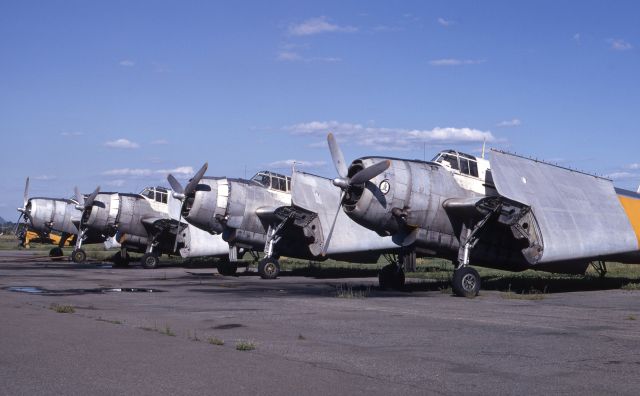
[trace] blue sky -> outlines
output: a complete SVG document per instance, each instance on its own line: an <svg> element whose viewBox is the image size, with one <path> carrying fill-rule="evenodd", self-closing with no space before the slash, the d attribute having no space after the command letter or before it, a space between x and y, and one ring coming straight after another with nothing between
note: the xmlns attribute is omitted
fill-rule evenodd
<svg viewBox="0 0 640 396"><path fill-rule="evenodd" d="M348 160L367 154L423 159L446 147L477 153L486 137L489 145L613 177L617 185L635 190L640 182L640 4L632 1L533 2L421 1L223 2L159 1L7 1L0 3L0 130L3 152L0 164L0 217L16 219L26 176L32 176L32 195L70 196L75 185L88 192L100 184L103 190L138 191L146 185L165 184L167 170L184 177L208 160L209 175L250 176L263 167L288 173L287 160L297 160L308 171L327 176L334 175L325 141L327 131L335 131Z"/></svg>

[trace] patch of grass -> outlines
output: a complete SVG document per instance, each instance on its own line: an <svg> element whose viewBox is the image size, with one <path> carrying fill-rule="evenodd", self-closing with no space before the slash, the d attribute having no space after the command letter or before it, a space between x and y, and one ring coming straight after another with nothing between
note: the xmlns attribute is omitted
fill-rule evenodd
<svg viewBox="0 0 640 396"><path fill-rule="evenodd" d="M210 344L220 346L224 345L224 341L216 337L208 337L207 342Z"/></svg>
<svg viewBox="0 0 640 396"><path fill-rule="evenodd" d="M197 342L201 341L200 340L200 338L198 336L196 331L194 330L192 335L191 331L188 331L187 334L187 338L192 341Z"/></svg>
<svg viewBox="0 0 640 396"><path fill-rule="evenodd" d="M256 345L253 341L247 340L239 340L236 344L236 350L243 351L249 351L254 350L256 349Z"/></svg>
<svg viewBox="0 0 640 396"><path fill-rule="evenodd" d="M53 303L55 304L51 304L50 309L58 313L75 313L75 308L71 305L60 305Z"/></svg>
<svg viewBox="0 0 640 396"><path fill-rule="evenodd" d="M543 294L539 293L526 293L522 294L514 293L509 291L502 294L502 298L504 299L523 300L529 300L531 301L542 300L545 298Z"/></svg>
<svg viewBox="0 0 640 396"><path fill-rule="evenodd" d="M176 336L175 332L173 332L169 325L165 325L165 328L159 331L160 334L163 334L168 336L172 336L172 337Z"/></svg>
<svg viewBox="0 0 640 396"><path fill-rule="evenodd" d="M447 286L449 287L442 287L439 289L442 294L445 294L449 295L453 294L453 291L451 286Z"/></svg>
<svg viewBox="0 0 640 396"><path fill-rule="evenodd" d="M297 338L299 340L306 340L306 338L301 334L299 334Z"/></svg>
<svg viewBox="0 0 640 396"><path fill-rule="evenodd" d="M640 290L640 283L627 283L621 287L622 290L635 291Z"/></svg>
<svg viewBox="0 0 640 396"><path fill-rule="evenodd" d="M363 287L354 287L348 284L341 284L335 287L336 297L341 298L353 299L354 298L365 298L370 296L371 292L371 286Z"/></svg>
<svg viewBox="0 0 640 396"><path fill-rule="evenodd" d="M629 320L634 321L636 320L636 316L634 315L628 315L626 319Z"/></svg>

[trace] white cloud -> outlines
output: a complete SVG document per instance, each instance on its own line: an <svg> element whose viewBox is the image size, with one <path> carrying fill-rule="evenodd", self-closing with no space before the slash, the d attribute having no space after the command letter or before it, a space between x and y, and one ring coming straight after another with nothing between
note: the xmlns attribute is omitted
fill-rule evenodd
<svg viewBox="0 0 640 396"><path fill-rule="evenodd" d="M301 57L298 53L291 51L280 51L277 56L277 60L282 61L299 61L303 60L302 55Z"/></svg>
<svg viewBox="0 0 640 396"><path fill-rule="evenodd" d="M154 140L149 144L156 145L165 145L170 143L165 139L156 139L158 140Z"/></svg>
<svg viewBox="0 0 640 396"><path fill-rule="evenodd" d="M107 147L114 148L133 149L138 148L139 146L140 145L127 139L121 138L113 141L108 141L103 144Z"/></svg>
<svg viewBox="0 0 640 396"><path fill-rule="evenodd" d="M636 174L637 173L625 172L614 172L606 175L604 176L612 180L627 180L640 178L640 175Z"/></svg>
<svg viewBox="0 0 640 396"><path fill-rule="evenodd" d="M506 120L501 122L496 125L499 127L513 127L520 126L521 124L521 120L515 118L511 120Z"/></svg>
<svg viewBox="0 0 640 396"><path fill-rule="evenodd" d="M573 40L579 44L580 44L581 40L581 34L579 33L575 33L573 36Z"/></svg>
<svg viewBox="0 0 640 396"><path fill-rule="evenodd" d="M350 26L341 26L330 23L325 16L316 17L308 19L298 24L293 24L289 26L288 31L290 35L297 36L306 36L324 33L339 32L353 32L357 31L357 28Z"/></svg>
<svg viewBox="0 0 640 396"><path fill-rule="evenodd" d="M442 26L447 27L452 25L455 24L455 21L449 20L447 20L441 17L440 16L437 20L438 23Z"/></svg>
<svg viewBox="0 0 640 396"><path fill-rule="evenodd" d="M627 169L636 170L640 170L640 163L632 163L627 166Z"/></svg>
<svg viewBox="0 0 640 396"><path fill-rule="evenodd" d="M433 66L453 66L470 65L481 64L487 61L483 59L464 59L446 58L441 59L429 60L429 64Z"/></svg>
<svg viewBox="0 0 640 396"><path fill-rule="evenodd" d="M195 174L193 167L189 166L181 166L171 169L164 169L154 170L146 168L121 168L113 169L102 172L102 176L126 177L133 178L148 177L154 175L166 175L170 173L175 175L188 176Z"/></svg>
<svg viewBox="0 0 640 396"><path fill-rule="evenodd" d="M122 59L119 63L120 66L127 67L131 67L135 66L136 63L134 61L127 59L123 60Z"/></svg>
<svg viewBox="0 0 640 396"><path fill-rule="evenodd" d="M307 135L315 137L324 137L328 132L332 132L340 140L350 140L361 146L373 147L377 149L394 150L410 150L425 142L439 145L468 143L488 141L490 142L496 140L490 131L483 131L471 128L438 127L428 130L397 128L388 128L349 123L343 123L335 121L313 121L306 123L301 123L287 127L284 129L295 135Z"/></svg>
<svg viewBox="0 0 640 396"><path fill-rule="evenodd" d="M57 177L56 176L48 175L44 174L46 175L40 175L32 177L33 180L44 181L49 181L57 179Z"/></svg>
<svg viewBox="0 0 640 396"><path fill-rule="evenodd" d="M295 168L315 168L320 167L326 165L326 161L309 161L289 159L290 160L286 160L276 161L269 164L268 163L268 167L273 168L279 169L286 168L291 168L295 164Z"/></svg>
<svg viewBox="0 0 640 396"><path fill-rule="evenodd" d="M126 183L126 181L121 179L114 179L116 180L111 180L104 183L106 186L115 187L121 187L125 185Z"/></svg>
<svg viewBox="0 0 640 396"><path fill-rule="evenodd" d="M612 39L608 40L611 46L611 49L619 51L624 51L632 49L633 47L630 43L622 39Z"/></svg>

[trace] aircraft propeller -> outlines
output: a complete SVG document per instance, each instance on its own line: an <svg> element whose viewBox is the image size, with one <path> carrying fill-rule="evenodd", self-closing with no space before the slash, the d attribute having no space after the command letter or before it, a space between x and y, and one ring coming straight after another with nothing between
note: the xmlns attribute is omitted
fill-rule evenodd
<svg viewBox="0 0 640 396"><path fill-rule="evenodd" d="M76 199L78 203L76 206L77 209L81 210L82 214L80 219L79 232L81 232L81 227L83 223L84 215L87 208L91 208L96 197L100 191L100 185L85 199L76 186L74 189Z"/></svg>
<svg viewBox="0 0 640 396"><path fill-rule="evenodd" d="M180 182L170 173L167 177L168 182L173 190L172 196L177 199L183 204L186 197L194 192L198 184L204 175L208 167L208 163L205 163L189 182L185 188L183 188ZM177 249L178 238L178 234L180 229L180 224L182 216L182 205L179 212L178 227L175 238L173 252Z"/></svg>
<svg viewBox="0 0 640 396"><path fill-rule="evenodd" d="M23 198L23 203L22 207L17 209L20 213L14 229L14 233L16 233L18 229L20 222L24 216L26 221L27 220L29 219L30 214L27 208L28 203L29 199L28 194L29 196L29 177L27 177L26 180L24 193Z"/></svg>
<svg viewBox="0 0 640 396"><path fill-rule="evenodd" d="M348 193L350 189L356 186L362 185L380 174L390 167L391 163L388 159L372 165L361 170L351 177L348 177L348 169L345 162L343 154L333 134L329 132L327 139L333 162L339 177L333 180L333 184L342 190L337 210L330 228L328 236L323 247L322 256L326 255L329 245L344 197Z"/></svg>

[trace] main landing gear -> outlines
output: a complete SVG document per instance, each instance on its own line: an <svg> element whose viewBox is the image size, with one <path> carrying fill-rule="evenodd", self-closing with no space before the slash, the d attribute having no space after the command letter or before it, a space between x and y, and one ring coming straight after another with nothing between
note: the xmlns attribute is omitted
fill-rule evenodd
<svg viewBox="0 0 640 396"><path fill-rule="evenodd" d="M237 273L238 266L237 262L232 262L227 259L223 259L219 261L217 265L217 269L219 274L225 276L233 276Z"/></svg>
<svg viewBox="0 0 640 396"><path fill-rule="evenodd" d="M416 259L416 251L412 250L402 250L397 256L391 255L386 255L385 257L389 263L380 270L378 274L378 277L380 289L385 290L389 289L400 290L404 289L405 285L405 269L411 271L415 271Z"/></svg>
<svg viewBox="0 0 640 396"><path fill-rule="evenodd" d="M260 276L264 279L273 279L277 278L280 272L280 268L279 261L275 257L271 256L270 257L266 257L262 259L258 262L258 272Z"/></svg>
<svg viewBox="0 0 640 396"><path fill-rule="evenodd" d="M128 267L130 262L130 257L128 253L124 247L121 247L120 251L113 256L114 267Z"/></svg>
<svg viewBox="0 0 640 396"><path fill-rule="evenodd" d="M467 266L459 266L454 272L452 280L452 290L457 296L469 298L476 297L479 293L481 282L480 276L474 268Z"/></svg>

